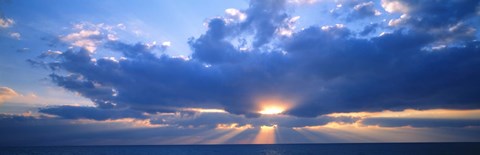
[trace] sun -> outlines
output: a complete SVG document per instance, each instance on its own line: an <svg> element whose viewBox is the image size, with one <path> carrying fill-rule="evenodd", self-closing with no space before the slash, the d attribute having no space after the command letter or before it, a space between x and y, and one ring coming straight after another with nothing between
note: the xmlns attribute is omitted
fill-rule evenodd
<svg viewBox="0 0 480 155"><path fill-rule="evenodd" d="M288 110L292 105L292 101L289 100L284 98L276 97L266 97L257 100L257 112L262 115L278 115L282 114Z"/></svg>
<svg viewBox="0 0 480 155"><path fill-rule="evenodd" d="M259 111L260 114L269 115L280 114L284 112L285 110L286 109L279 106L266 106L268 107L264 107L261 111Z"/></svg>

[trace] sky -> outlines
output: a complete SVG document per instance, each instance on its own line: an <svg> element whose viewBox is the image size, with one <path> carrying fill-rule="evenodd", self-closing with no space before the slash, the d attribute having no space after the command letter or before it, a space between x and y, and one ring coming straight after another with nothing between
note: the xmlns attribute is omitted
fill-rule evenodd
<svg viewBox="0 0 480 155"><path fill-rule="evenodd" d="M480 31L480 0L439 1L435 0L300 0L210 0L206 1L192 0L177 1L171 0L71 0L67 1L49 0L0 0L0 138L0 146L53 145L145 145L168 144L243 144L322 143L409 142L480 142Z"/></svg>

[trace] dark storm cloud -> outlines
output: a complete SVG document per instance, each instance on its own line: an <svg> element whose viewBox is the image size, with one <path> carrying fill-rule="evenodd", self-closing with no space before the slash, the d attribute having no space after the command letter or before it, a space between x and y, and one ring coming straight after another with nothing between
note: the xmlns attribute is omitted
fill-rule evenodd
<svg viewBox="0 0 480 155"><path fill-rule="evenodd" d="M146 45L137 44L135 45L129 45L121 43L111 43L107 46L114 49L123 48L123 52L127 59L118 61L104 58L93 61L87 51L83 50L77 52L67 51L60 55L65 60L58 65L63 69L67 70L73 74L65 76L54 74L51 75L52 80L60 86L79 93L95 102L100 108L124 107L126 106L131 108L154 112L158 110L165 111L172 107L194 107L196 102L203 103L202 106L208 106L209 102L212 102L221 97L226 91L217 90L217 92L213 93L220 82L221 74L213 69L206 68L202 64L192 61L186 61L180 58L172 58L165 56L157 58L148 50ZM204 89L211 89L205 93Z"/></svg>
<svg viewBox="0 0 480 155"><path fill-rule="evenodd" d="M259 116L259 98L277 97L292 101L292 107L284 113L291 115L306 117L313 117L334 112L374 111L413 108L423 109L436 108L448 108L459 109L480 108L480 80L480 54L479 50L480 42L463 37L451 37L454 33L447 36L451 39L461 39L462 43L431 49L425 48L446 38L439 34L421 30L429 26L436 27L443 24L416 23L395 27L393 32L370 38L356 38L357 34L343 25L312 27L296 32L290 37L279 37L275 32L286 25L285 20L290 17L285 11L284 3L276 1L252 1L249 9L243 11L248 15L245 21L228 22L222 18L210 19L206 33L197 38L192 38L189 42L193 52L190 59L177 58L166 55L157 56L152 52L155 47L140 43L129 44L118 41L109 41L104 48L121 53L124 58L96 58L89 51L72 49L58 54L58 61L49 64L69 74L54 73L50 75L53 82L66 89L75 92L93 101L102 112L116 111L122 109L151 113L177 111L182 108L221 108L232 114L241 114L251 117ZM439 16L452 17L451 24L471 19L476 10L459 8L471 3L449 2L453 4L447 8L460 11L456 13L443 13ZM416 3L408 1L409 15L422 17L427 21L433 21L438 18L430 14L435 6L425 8L424 3ZM251 36L252 47L246 51L242 51L233 43L234 39ZM66 107L58 107L53 114L69 118L86 118L86 116L73 116L64 112ZM103 115L102 120L109 116L121 118L116 115ZM479 27L465 22L466 27ZM441 8L444 4L431 3ZM46 107L43 112L53 112ZM87 110L79 108L70 110Z"/></svg>
<svg viewBox="0 0 480 155"><path fill-rule="evenodd" d="M53 107L42 109L39 110L39 112L52 115L57 115L67 119L81 119L104 120L113 119L132 118L144 118L142 119L148 118L140 112L131 110L129 109L101 109L93 107L88 107L66 106L60 106L58 107Z"/></svg>
<svg viewBox="0 0 480 155"><path fill-rule="evenodd" d="M295 115L309 115L314 116L319 114L320 108L324 113L342 111L368 111L384 109L427 108L478 108L478 97L475 93L480 85L477 79L480 75L477 69L480 62L476 59L480 56L479 47L479 42L475 41L469 43L462 47L453 47L431 52L421 50L422 47L432 41L431 36L412 32L405 32L399 31L369 40L349 39L342 38L333 41L325 38L334 38L333 36L325 37L324 32L317 29L312 29L305 33L299 32L287 46L287 50L291 51L292 55L303 61L305 68L311 68L310 72L320 79L328 80L324 86L323 90L310 98L301 105L294 108L291 113ZM310 61L307 59L315 59Z"/></svg>

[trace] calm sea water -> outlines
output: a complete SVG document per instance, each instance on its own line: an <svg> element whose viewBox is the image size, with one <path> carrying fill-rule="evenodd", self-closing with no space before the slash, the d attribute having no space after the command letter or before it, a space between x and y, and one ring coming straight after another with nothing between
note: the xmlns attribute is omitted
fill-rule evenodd
<svg viewBox="0 0 480 155"><path fill-rule="evenodd" d="M379 143L375 144L286 144L264 145L170 145L148 146L57 146L35 147L0 147L0 155L30 154L47 155L132 155L144 155L162 154L185 155L220 154L236 154L243 155L264 154L268 155L287 154L307 154L330 155L480 155L480 143L388 143L382 144Z"/></svg>

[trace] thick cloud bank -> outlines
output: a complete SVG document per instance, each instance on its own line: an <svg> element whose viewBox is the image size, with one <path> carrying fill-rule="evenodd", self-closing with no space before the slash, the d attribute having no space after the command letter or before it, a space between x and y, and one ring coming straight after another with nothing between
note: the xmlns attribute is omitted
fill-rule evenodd
<svg viewBox="0 0 480 155"><path fill-rule="evenodd" d="M53 82L66 89L78 93L94 102L97 108L54 107L42 109L41 112L71 118L89 118L78 114L93 113L96 119L103 120L108 118L145 117L140 113L174 112L184 108L210 108L225 109L228 113L250 116L258 116L262 99L271 98L288 101L290 105L285 114L304 117L313 117L334 112L342 112L392 110L410 108L422 109L435 108L448 108L459 109L480 108L480 43L476 34L477 25L473 21L478 18L479 1L458 1L445 3L438 1L398 1L386 0L381 2L386 11L404 14L397 19L392 19L382 35L366 38L344 25L339 24L330 26L313 26L300 30L293 30L292 25L297 20L286 12L286 2L276 1L252 1L249 8L235 13L246 18L221 17L210 19L208 23L208 30L202 35L188 41L193 53L187 58L174 57L167 55L156 56L152 51L158 47L142 43L130 44L115 40L104 41L103 48L121 53L122 58L96 58L92 52L85 49L72 49L56 54L56 61L46 64L55 71L50 76ZM361 15L349 15L363 20L376 14L372 3L365 3L357 7ZM372 24L371 29L379 24ZM444 12L440 10L457 10ZM369 30L365 35L375 30Z"/></svg>

